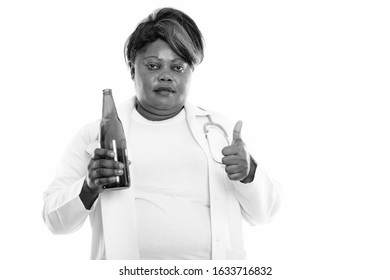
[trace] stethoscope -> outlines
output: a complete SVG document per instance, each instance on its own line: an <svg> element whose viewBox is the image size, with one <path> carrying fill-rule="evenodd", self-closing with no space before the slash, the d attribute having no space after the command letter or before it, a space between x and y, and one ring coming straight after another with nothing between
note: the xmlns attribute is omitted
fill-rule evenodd
<svg viewBox="0 0 390 280"><path fill-rule="evenodd" d="M210 152L211 155L214 161L219 164L223 164L222 161L222 149L225 147L230 145L228 138L228 135L226 131L223 126L213 121L210 115L207 115L208 120L209 121L204 124L204 131L208 144Z"/></svg>

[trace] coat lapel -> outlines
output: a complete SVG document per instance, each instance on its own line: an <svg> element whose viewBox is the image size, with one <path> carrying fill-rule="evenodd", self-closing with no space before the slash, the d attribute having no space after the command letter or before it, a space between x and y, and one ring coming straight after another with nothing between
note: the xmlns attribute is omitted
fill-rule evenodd
<svg viewBox="0 0 390 280"><path fill-rule="evenodd" d="M130 187L129 189L117 191L109 191L101 194L101 202L103 226L106 254L106 259L139 259L136 221L135 216L135 202L133 189Z"/></svg>
<svg viewBox="0 0 390 280"><path fill-rule="evenodd" d="M208 161L208 176L210 200L211 233L212 235L212 259L227 259L227 244L229 243L228 228L228 220L226 204L226 193L223 179L225 175L224 167L214 162L209 151L208 143L204 131L204 124L211 120L210 113L187 102L186 106L187 120L193 136L204 151Z"/></svg>

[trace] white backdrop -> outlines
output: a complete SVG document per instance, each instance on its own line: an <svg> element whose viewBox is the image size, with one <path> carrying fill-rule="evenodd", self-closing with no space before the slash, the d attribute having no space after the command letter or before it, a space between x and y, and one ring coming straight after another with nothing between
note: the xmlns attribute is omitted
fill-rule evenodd
<svg viewBox="0 0 390 280"><path fill-rule="evenodd" d="M249 259L353 259L390 259L390 182L389 83L390 71L389 8L384 1L253 1L25 1L1 1L0 8L1 47L0 62L2 95L1 108L1 158L2 192L0 196L1 234L1 258L14 260L89 259L90 233L89 222L79 231L71 235L53 236L44 224L41 215L43 203L42 195L53 177L62 152L71 138L82 125L101 116L102 88L112 87L117 104L134 94L133 85L123 59L123 44L138 22L158 7L170 6L183 10L196 21L206 40L205 60L194 72L190 99L201 106L221 112L233 119L242 119L244 139L257 143L258 162L275 179L283 185L282 207L272 223L255 228L244 227Z"/></svg>

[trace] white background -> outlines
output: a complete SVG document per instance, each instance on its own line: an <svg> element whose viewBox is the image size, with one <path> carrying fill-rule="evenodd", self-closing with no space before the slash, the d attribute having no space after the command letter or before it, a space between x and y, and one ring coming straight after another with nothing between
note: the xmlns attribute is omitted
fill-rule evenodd
<svg viewBox="0 0 390 280"><path fill-rule="evenodd" d="M170 6L183 10L196 21L206 40L205 60L194 72L190 99L200 106L218 111L234 119L244 120L243 137L256 145L260 165L275 179L283 185L282 207L272 223L257 228L245 227L245 237L249 259L268 259L359 260L390 259L390 137L389 82L390 72L389 7L382 1L172 1L1 1L0 8L1 50L0 54L1 88L1 191L0 200L1 230L0 246L2 260L89 259L90 241L89 221L78 233L64 236L53 236L44 224L41 215L43 204L42 195L53 177L60 157L70 139L83 124L99 118L101 113L101 89L112 87L117 105L134 94L133 84L123 58L123 43L138 23L157 7Z"/></svg>

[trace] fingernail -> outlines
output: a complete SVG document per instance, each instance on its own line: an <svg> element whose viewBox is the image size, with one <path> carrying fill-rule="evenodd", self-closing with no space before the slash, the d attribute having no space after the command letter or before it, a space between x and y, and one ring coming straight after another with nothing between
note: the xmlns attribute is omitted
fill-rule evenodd
<svg viewBox="0 0 390 280"><path fill-rule="evenodd" d="M114 157L115 155L113 151L110 151L109 154L110 157Z"/></svg>
<svg viewBox="0 0 390 280"><path fill-rule="evenodd" d="M118 175L122 175L123 174L123 170L118 170L117 173Z"/></svg>
<svg viewBox="0 0 390 280"><path fill-rule="evenodd" d="M122 169L124 168L124 164L123 163L119 163L119 168Z"/></svg>

